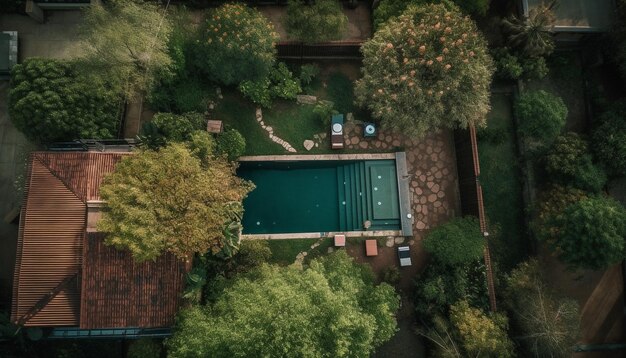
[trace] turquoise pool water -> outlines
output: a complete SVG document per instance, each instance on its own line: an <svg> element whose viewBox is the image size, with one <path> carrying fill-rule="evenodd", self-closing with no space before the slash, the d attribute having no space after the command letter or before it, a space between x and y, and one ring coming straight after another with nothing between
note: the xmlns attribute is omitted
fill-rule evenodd
<svg viewBox="0 0 626 358"><path fill-rule="evenodd" d="M367 219L373 223L369 230L399 230L400 226L397 182L395 160L371 160L367 161L310 161L288 162L242 162L237 175L253 182L257 186L244 201L243 234L301 233L306 232L352 231L363 231L363 224Z"/></svg>

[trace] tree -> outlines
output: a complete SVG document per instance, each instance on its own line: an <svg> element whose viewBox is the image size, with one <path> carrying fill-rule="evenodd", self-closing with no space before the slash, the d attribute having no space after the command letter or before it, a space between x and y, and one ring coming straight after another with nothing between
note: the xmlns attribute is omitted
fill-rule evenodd
<svg viewBox="0 0 626 358"><path fill-rule="evenodd" d="M153 340L148 338L142 338L132 342L129 347L127 356L130 358L159 358L161 354L161 345Z"/></svg>
<svg viewBox="0 0 626 358"><path fill-rule="evenodd" d="M622 205L612 199L603 197L592 197L569 205L562 214L555 219L555 225L558 229L553 247L558 250L560 259L570 267L596 270L606 268L626 258L625 252L626 222L626 211Z"/></svg>
<svg viewBox="0 0 626 358"><path fill-rule="evenodd" d="M373 20L375 31L385 22L391 18L401 15L408 6L413 5L423 5L431 3L440 3L449 4L453 2L446 0L381 0L374 9L373 14ZM485 16L487 12L491 0L453 0L461 9L468 13L480 16Z"/></svg>
<svg viewBox="0 0 626 358"><path fill-rule="evenodd" d="M278 35L274 30L273 25L259 12L242 4L224 4L211 12L204 24L200 26L199 38L194 48L194 63L196 67L214 81L226 85L237 85L245 80L258 81L266 78L275 61L275 43L278 39Z"/></svg>
<svg viewBox="0 0 626 358"><path fill-rule="evenodd" d="M244 96L248 98L253 102L266 108L270 108L272 100L276 98L281 98L289 100L296 98L298 94L302 92L301 84L299 78L294 78L293 74L283 62L280 62L271 69L268 77L258 81L253 81L245 80L239 84L239 89Z"/></svg>
<svg viewBox="0 0 626 358"><path fill-rule="evenodd" d="M84 24L82 28L84 40L85 54L80 67L96 82L103 82L110 83L128 98L133 98L140 94L145 94L154 86L156 79L164 73L170 73L172 61L167 45L171 32L171 24L159 6L147 2L115 0L109 1L104 5L97 3L86 8Z"/></svg>
<svg viewBox="0 0 626 358"><path fill-rule="evenodd" d="M152 149L156 149L171 142L189 141L193 132L205 128L206 121L203 115L199 113L187 113L180 115L169 113L156 113L151 121L143 124L139 136L143 143Z"/></svg>
<svg viewBox="0 0 626 358"><path fill-rule="evenodd" d="M288 34L295 39L306 43L323 42L340 39L347 29L348 21L347 17L342 11L342 7L340 3L334 0L316 0L311 5L308 1L302 0L289 0L285 24Z"/></svg>
<svg viewBox="0 0 626 358"><path fill-rule="evenodd" d="M589 197L587 193L579 189L569 187L565 187L557 185L550 185L544 192L540 194L538 202L537 214L532 223L532 226L538 238L549 243L554 243L554 239L558 232L559 228L556 224L556 220L565 210L568 206L579 201Z"/></svg>
<svg viewBox="0 0 626 358"><path fill-rule="evenodd" d="M514 339L519 343L525 354L522 356L543 357L571 357L572 348L579 336L579 311L578 304L574 300L560 298L550 291L542 276L539 262L535 259L521 264L512 271L506 282L505 296L504 303L511 316L511 325L514 330Z"/></svg>
<svg viewBox="0 0 626 358"><path fill-rule="evenodd" d="M616 176L626 176L626 103L618 102L607 111L600 116L599 121L600 125L593 130L592 141L591 141L594 153L597 158L607 169L610 174Z"/></svg>
<svg viewBox="0 0 626 358"><path fill-rule="evenodd" d="M486 42L477 29L475 23L467 17L463 17L457 7L441 5L410 6L394 22L388 22L375 33L374 37L363 44L362 49L364 60L363 78L357 81L355 91L357 103L370 109L374 118L379 119L384 127L414 135L422 136L429 130L441 127L453 128L484 124L486 115L489 110L489 88L493 71L493 64L487 50Z"/></svg>
<svg viewBox="0 0 626 358"><path fill-rule="evenodd" d="M506 316L499 314L495 314L491 317L487 316L484 312L479 309L470 306L467 301L461 301L450 307L450 320L452 324L458 332L460 340L468 356L481 357L496 357L501 358L510 357L514 357L514 344L507 336L508 322Z"/></svg>
<svg viewBox="0 0 626 358"><path fill-rule="evenodd" d="M66 141L83 138L114 138L117 132L120 98L106 87L91 83L77 74L74 66L70 63L52 59L30 58L12 68L12 83L9 95L9 112L11 121L29 140L42 143L58 141Z"/></svg>
<svg viewBox="0 0 626 358"><path fill-rule="evenodd" d="M538 57L550 55L554 48L553 29L555 22L555 17L552 10L556 3L553 1L549 6L540 5L530 10L527 17L521 17L513 16L502 21L503 28L508 34L507 42L513 47L517 49L524 55L530 57Z"/></svg>
<svg viewBox="0 0 626 358"><path fill-rule="evenodd" d="M395 313L399 305L398 297L392 287L386 284L374 285L372 273L363 266L355 264L343 250L312 261L310 267L302 270L294 267L263 266L247 274L237 276L231 281L213 304L207 307L192 307L181 311L173 336L168 342L169 354L173 357L272 357L276 356L357 357L369 356L375 348L391 338L396 330Z"/></svg>
<svg viewBox="0 0 626 358"><path fill-rule="evenodd" d="M537 91L528 91L523 93L514 104L514 111L519 123L519 130L531 150L536 151L543 150L551 145L564 126L567 115L567 108L561 98L545 91L541 90Z"/></svg>
<svg viewBox="0 0 626 358"><path fill-rule="evenodd" d="M129 250L137 262L154 259L164 252L169 251L182 258L188 258L195 252L203 253L210 250L214 255L223 248L227 226L242 216L241 202L253 185L235 176L233 167L222 159L206 158L208 164L204 168L199 160L183 144L173 143L157 151L145 150L125 158L117 164L115 171L106 177L100 188L101 195L108 205L98 225L100 230L107 233L106 244Z"/></svg>
<svg viewBox="0 0 626 358"><path fill-rule="evenodd" d="M591 156L588 150L588 146L587 142L574 132L569 132L556 138L554 143L544 158L547 173L550 180L558 183L593 192L599 192L604 186L606 182L606 175L602 170L593 164Z"/></svg>
<svg viewBox="0 0 626 358"><path fill-rule="evenodd" d="M433 255L435 259L444 264L451 265L464 264L481 258L485 247L485 241L480 229L478 221L475 217L457 218L434 229L427 235L423 242L425 250Z"/></svg>

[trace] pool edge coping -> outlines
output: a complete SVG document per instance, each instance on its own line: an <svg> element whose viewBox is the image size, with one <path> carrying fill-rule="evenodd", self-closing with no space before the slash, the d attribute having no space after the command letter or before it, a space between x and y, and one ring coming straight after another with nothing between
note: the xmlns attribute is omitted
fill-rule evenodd
<svg viewBox="0 0 626 358"><path fill-rule="evenodd" d="M269 240L306 239L311 239L332 238L336 235L344 235L348 238L367 237L386 237L390 236L399 237L403 236L401 230L376 230L374 231L368 231L324 232L294 233L266 234L243 234L240 236L242 240Z"/></svg>
<svg viewBox="0 0 626 358"><path fill-rule="evenodd" d="M329 160L375 160L396 159L396 152L392 153L368 153L346 154L308 154L286 155L269 155L247 156L243 156L238 159L239 162L266 161L306 161Z"/></svg>

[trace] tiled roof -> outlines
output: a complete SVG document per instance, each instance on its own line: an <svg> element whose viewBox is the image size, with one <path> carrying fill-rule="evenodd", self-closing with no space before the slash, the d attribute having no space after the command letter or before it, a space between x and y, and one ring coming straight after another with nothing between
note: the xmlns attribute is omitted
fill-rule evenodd
<svg viewBox="0 0 626 358"><path fill-rule="evenodd" d="M184 263L171 254L165 254L156 260L136 264L129 253L104 245L103 241L104 235L100 233L89 233L85 242L82 278L82 289L80 327L85 329L109 327L166 327L172 325L184 285L186 272Z"/></svg>
<svg viewBox="0 0 626 358"><path fill-rule="evenodd" d="M35 315L25 322L24 326L79 326L83 328L106 328L136 326L141 327L160 327L170 325L179 303L179 299L184 283L184 275L189 267L182 261L166 254L154 262L134 264L129 252L120 251L104 246L102 234L92 233L87 234L87 202L100 200L99 187L104 176L112 171L115 165L126 153L96 152L36 152L31 155L25 198L22 208L18 238L11 319L15 322L29 312L37 303L66 278L77 273L80 280L65 287Z"/></svg>

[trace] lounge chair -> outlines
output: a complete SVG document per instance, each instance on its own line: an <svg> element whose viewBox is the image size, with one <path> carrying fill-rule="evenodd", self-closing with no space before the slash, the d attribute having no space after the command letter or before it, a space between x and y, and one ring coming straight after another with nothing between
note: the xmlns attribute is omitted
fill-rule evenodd
<svg viewBox="0 0 626 358"><path fill-rule="evenodd" d="M331 149L343 149L344 147L343 127L344 121L343 114L337 114L332 116L331 123Z"/></svg>

